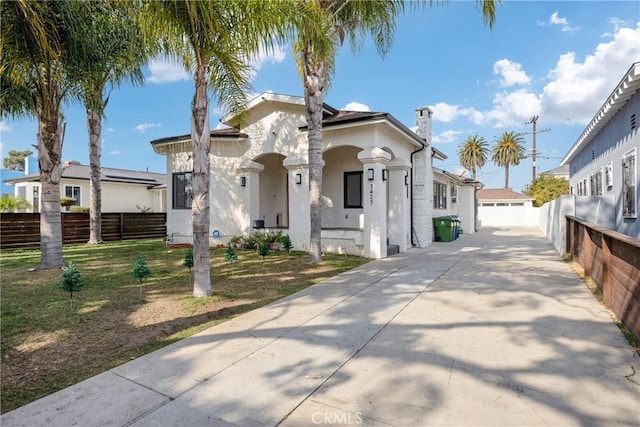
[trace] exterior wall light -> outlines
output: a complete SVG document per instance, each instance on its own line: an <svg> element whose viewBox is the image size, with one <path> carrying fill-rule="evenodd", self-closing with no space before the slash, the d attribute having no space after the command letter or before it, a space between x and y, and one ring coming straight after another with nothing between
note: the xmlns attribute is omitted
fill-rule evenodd
<svg viewBox="0 0 640 427"><path fill-rule="evenodd" d="M240 177L240 183L241 187L245 187L246 185L246 178L247 177L244 176Z"/></svg>
<svg viewBox="0 0 640 427"><path fill-rule="evenodd" d="M295 183L299 185L300 184L302 183L302 175L299 173L297 173L295 179Z"/></svg>
<svg viewBox="0 0 640 427"><path fill-rule="evenodd" d="M367 178L369 181L373 181L374 179L374 169L370 168L367 171Z"/></svg>

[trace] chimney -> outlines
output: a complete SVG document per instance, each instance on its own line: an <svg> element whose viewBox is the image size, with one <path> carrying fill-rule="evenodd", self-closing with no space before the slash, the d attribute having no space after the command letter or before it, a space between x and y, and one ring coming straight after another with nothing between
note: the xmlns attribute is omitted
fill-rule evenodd
<svg viewBox="0 0 640 427"><path fill-rule="evenodd" d="M416 127L417 125L416 133L419 137L425 139L427 145L431 145L432 120L432 116L433 112L430 108L425 106L416 109Z"/></svg>

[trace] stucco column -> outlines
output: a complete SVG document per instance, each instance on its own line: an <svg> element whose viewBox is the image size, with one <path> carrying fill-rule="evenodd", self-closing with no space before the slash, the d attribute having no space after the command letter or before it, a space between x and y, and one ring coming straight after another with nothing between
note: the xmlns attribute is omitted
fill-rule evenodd
<svg viewBox="0 0 640 427"><path fill-rule="evenodd" d="M387 181L383 180L383 171L391 158L390 154L377 147L369 147L358 153L358 158L363 164L363 198L364 220L364 257L377 259L387 257Z"/></svg>
<svg viewBox="0 0 640 427"><path fill-rule="evenodd" d="M236 172L238 176L236 183L238 188L230 191L238 191L242 201L242 205L240 214L241 220L240 227L245 235L252 233L253 220L260 219L260 206L259 202L260 186L260 182L259 175L265 167L263 165L255 162L245 162L236 167Z"/></svg>
<svg viewBox="0 0 640 427"><path fill-rule="evenodd" d="M300 159L287 157L283 162L284 167L288 169L288 191L289 199L288 203L289 215L289 227L288 234L296 250L302 250L309 247L310 233L309 187L309 167L307 162Z"/></svg>
<svg viewBox="0 0 640 427"><path fill-rule="evenodd" d="M391 161L387 164L388 176L388 219L389 243L399 245L400 252L406 252L410 242L410 226L409 173L411 166L409 162L401 159L396 159Z"/></svg>

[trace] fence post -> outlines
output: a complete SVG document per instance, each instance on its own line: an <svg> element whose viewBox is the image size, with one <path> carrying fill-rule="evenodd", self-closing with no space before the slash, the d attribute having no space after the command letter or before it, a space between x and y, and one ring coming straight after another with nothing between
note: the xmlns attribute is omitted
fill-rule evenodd
<svg viewBox="0 0 640 427"><path fill-rule="evenodd" d="M592 261L592 230L584 225L583 230L583 265L585 277L591 277Z"/></svg>
<svg viewBox="0 0 640 427"><path fill-rule="evenodd" d="M121 241L123 240L124 228L124 214L122 213L120 213L120 225L119 236L119 240Z"/></svg>
<svg viewBox="0 0 640 427"><path fill-rule="evenodd" d="M613 309L612 302L612 261L611 249L613 241L612 237L602 233L602 266L603 274L602 287L603 301L606 306Z"/></svg>
<svg viewBox="0 0 640 427"><path fill-rule="evenodd" d="M571 233L572 235L572 230L571 226L572 224L571 219L567 216L565 216L565 231L566 229L565 238L565 254L571 257L572 258L573 257L572 246L571 241L572 243Z"/></svg>

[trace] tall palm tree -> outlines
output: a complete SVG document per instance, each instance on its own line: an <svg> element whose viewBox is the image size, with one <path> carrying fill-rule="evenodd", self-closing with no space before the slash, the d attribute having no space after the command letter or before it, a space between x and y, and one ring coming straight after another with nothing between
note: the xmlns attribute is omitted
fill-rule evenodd
<svg viewBox="0 0 640 427"><path fill-rule="evenodd" d="M459 146L457 152L461 165L472 172L473 181L477 179L477 169L481 168L486 162L489 153L488 144L484 138L477 135L471 135Z"/></svg>
<svg viewBox="0 0 640 427"><path fill-rule="evenodd" d="M505 131L503 134L496 138L495 143L492 149L492 160L497 166L505 168L505 188L509 188L509 169L510 165L518 165L525 154L524 139L522 135L513 131L509 132Z"/></svg>
<svg viewBox="0 0 640 427"><path fill-rule="evenodd" d="M70 77L79 82L81 89L79 95L85 106L89 139L90 183L90 236L88 244L96 244L102 242L101 227L101 179L100 162L102 143L101 137L102 121L111 90L126 80L135 85L145 82L141 69L148 58L136 21L130 12L132 8L125 8L111 2L73 2L78 9L78 14L84 17L72 30L66 51L65 66Z"/></svg>
<svg viewBox="0 0 640 427"><path fill-rule="evenodd" d="M404 12L406 4L415 5L419 3L402 0L344 0L338 1L316 0L298 0L299 18L295 20L297 29L297 38L294 48L303 82L307 117L310 207L310 234L309 261L315 262L321 260L321 210L322 178L322 115L323 105L330 78L334 71L336 53L347 38L354 53L361 47L366 36L371 35L378 51L383 57L390 49L395 29L395 19L399 14ZM481 6L483 18L489 26L493 25L495 18L495 5L499 0L476 0Z"/></svg>
<svg viewBox="0 0 640 427"><path fill-rule="evenodd" d="M17 117L35 117L38 122L37 141L42 203L40 216L41 256L40 268L46 269L63 267L60 195L60 188L62 144L62 122L61 105L71 87L66 77L61 59L67 32L61 19L64 14L72 14L70 2L55 2L18 0L0 2L1 42L2 62L0 66L0 110L2 114Z"/></svg>
<svg viewBox="0 0 640 427"><path fill-rule="evenodd" d="M273 38L284 34L291 25L289 18L293 16L292 2L271 2L260 0L235 1L231 0L194 1L188 0L175 0L157 1L153 0L144 3L142 12L145 33L153 38L159 37L165 49L183 59L185 67L194 73L195 92L192 103L191 137L193 166L192 173L193 196L192 201L193 244L194 256L194 296L211 296L209 231L210 225L210 178L210 133L208 93L210 89L220 105L241 118L245 100L245 92L249 89L251 70L247 64L250 57L257 54L260 47L269 47Z"/></svg>

